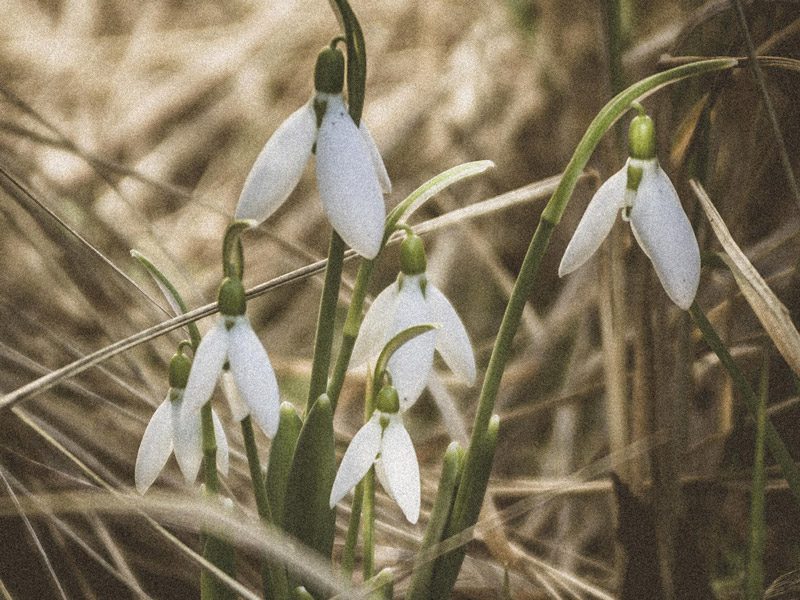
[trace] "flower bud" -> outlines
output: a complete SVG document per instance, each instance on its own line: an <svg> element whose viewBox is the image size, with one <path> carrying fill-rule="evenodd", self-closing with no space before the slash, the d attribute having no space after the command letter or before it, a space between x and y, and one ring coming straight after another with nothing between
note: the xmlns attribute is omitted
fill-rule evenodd
<svg viewBox="0 0 800 600"><path fill-rule="evenodd" d="M219 289L218 300L219 308L222 315L233 317L243 315L246 309L245 291L241 281L234 278L226 277L222 282Z"/></svg>
<svg viewBox="0 0 800 600"><path fill-rule="evenodd" d="M413 233L409 233L401 243L400 252L401 271L407 275L417 275L425 272L427 264L424 246L422 239L417 235Z"/></svg>
<svg viewBox="0 0 800 600"><path fill-rule="evenodd" d="M656 157L656 146L655 129L653 121L647 114L638 114L631 122L629 129L629 154L631 158L645 160L649 160Z"/></svg>
<svg viewBox="0 0 800 600"><path fill-rule="evenodd" d="M331 94L338 94L342 93L344 80L344 56L340 50L334 48L326 47L318 54L317 61L315 67L314 81L316 91Z"/></svg>
<svg viewBox="0 0 800 600"><path fill-rule="evenodd" d="M185 355L179 350L171 359L169 367L169 384L171 388L177 388L181 389L185 388L188 380L192 362L190 358Z"/></svg>
<svg viewBox="0 0 800 600"><path fill-rule="evenodd" d="M378 393L376 400L376 408L379 412L392 414L398 412L400 407L399 400L399 396L397 390L392 386L386 384Z"/></svg>

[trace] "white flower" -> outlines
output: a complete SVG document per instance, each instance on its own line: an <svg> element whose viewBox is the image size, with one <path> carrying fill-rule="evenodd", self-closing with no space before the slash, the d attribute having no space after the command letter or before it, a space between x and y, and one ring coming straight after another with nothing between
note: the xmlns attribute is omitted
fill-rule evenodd
<svg viewBox="0 0 800 600"><path fill-rule="evenodd" d="M564 254L559 269L559 276L563 276L578 268L591 257L611 230L617 214L623 207L630 210L629 220L635 237L645 254L649 257L662 284L670 299L682 309L687 310L692 304L699 284L700 268L700 255L696 238L673 185L655 158L647 159L630 158L624 167L604 183L597 191L588 206ZM628 189L628 167L641 170L641 178L637 190Z"/></svg>
<svg viewBox="0 0 800 600"><path fill-rule="evenodd" d="M414 524L418 521L420 506L420 478L418 460L410 437L403 424L401 413L386 413L376 410L372 416L356 434L347 449L341 463L332 488L330 499L331 509L361 480L375 463L378 478L387 493L398 504L408 521Z"/></svg>
<svg viewBox="0 0 800 600"><path fill-rule="evenodd" d="M403 273L394 283L385 289L376 297L365 316L353 349L350 365L354 367L378 356L385 345L390 339L403 330L418 324L435 323L442 325L439 329L419 335L403 345L390 357L387 368L391 376L392 384L399 393L401 410L405 410L416 401L424 389L433 365L434 349L438 351L451 370L467 384L472 385L476 377L476 368L472 347L464 325L451 304L438 288L426 281L424 274L408 275Z"/></svg>
<svg viewBox="0 0 800 600"><path fill-rule="evenodd" d="M228 316L222 315L212 329L205 335L197 349L185 389L183 412L187 414L195 413L210 399L226 361L242 402L231 402L231 410L235 420L241 420L250 414L268 436L273 437L277 431L279 422L279 392L275 375L266 351L253 330L246 316Z"/></svg>
<svg viewBox="0 0 800 600"><path fill-rule="evenodd" d="M235 213L236 219L250 219L262 222L279 208L299 182L316 142L316 171L318 188L323 208L333 227L345 242L366 258L374 258L380 249L384 231L385 208L382 193L391 191L391 184L379 152L364 122L358 128L348 113L342 95L318 92L312 99L286 119L267 142L255 162L245 182ZM324 115L318 129L314 103L325 105Z"/></svg>
<svg viewBox="0 0 800 600"><path fill-rule="evenodd" d="M173 387L156 410L146 428L138 452L135 467L135 484L139 493L145 493L156 479L173 451L185 480L189 483L195 482L203 457L201 419L199 412L183 413L181 408L184 390ZM217 447L216 459L217 468L227 476L229 463L229 452L225 434L217 415L212 411L212 417Z"/></svg>

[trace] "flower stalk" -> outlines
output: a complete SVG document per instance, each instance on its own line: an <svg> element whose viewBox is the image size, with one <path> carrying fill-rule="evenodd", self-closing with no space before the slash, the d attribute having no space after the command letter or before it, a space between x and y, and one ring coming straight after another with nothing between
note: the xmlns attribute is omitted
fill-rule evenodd
<svg viewBox="0 0 800 600"><path fill-rule="evenodd" d="M474 510L467 510L468 506L474 506L478 499L469 496L479 489L475 485L481 469L483 459L481 447L486 436L500 384L526 301L532 291L537 273L554 228L560 221L580 175L603 136L630 107L632 102L639 101L666 86L686 78L737 67L737 59L712 59L695 62L652 75L628 87L609 101L591 123L572 156L556 189L544 209L525 256L503 317L493 349L480 395L462 477L448 531L457 532L474 525L474 521L466 517L477 516ZM450 566L444 582L450 586L442 590L441 598L449 595L461 564L458 559L454 575ZM434 580L439 578L439 565Z"/></svg>

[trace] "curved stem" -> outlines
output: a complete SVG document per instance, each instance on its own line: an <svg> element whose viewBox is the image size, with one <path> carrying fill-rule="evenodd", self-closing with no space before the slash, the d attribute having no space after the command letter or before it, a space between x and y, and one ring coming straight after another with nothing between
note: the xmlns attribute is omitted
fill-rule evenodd
<svg viewBox="0 0 800 600"><path fill-rule="evenodd" d="M449 530L459 531L474 524L470 522L467 506L477 501L468 497L475 478L479 475L481 460L480 445L486 434L500 384L511 349L511 345L520 321L523 308L532 290L537 273L554 228L559 222L576 185L578 178L602 137L631 106L632 102L643 99L663 87L686 78L735 67L739 62L729 59L719 59L698 62L680 66L661 73L655 74L632 85L618 94L607 103L591 123L572 156L557 187L543 211L525 257L507 305L494 346L481 391L465 463L463 476L456 499Z"/></svg>

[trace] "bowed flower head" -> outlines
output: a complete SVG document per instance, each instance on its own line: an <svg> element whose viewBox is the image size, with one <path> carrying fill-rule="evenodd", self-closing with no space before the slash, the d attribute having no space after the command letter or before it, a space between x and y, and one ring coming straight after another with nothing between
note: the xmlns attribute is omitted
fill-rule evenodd
<svg viewBox="0 0 800 600"><path fill-rule="evenodd" d="M261 223L278 209L297 185L312 154L316 150L316 173L319 192L324 211L333 227L345 242L366 258L374 258L380 249L384 230L385 209L382 192L389 193L391 186L385 167L372 137L363 121L357 126L348 113L342 95L344 76L344 56L336 48L325 48L320 52L315 69L315 95L303 106L288 117L267 142L255 162L245 182L235 213L236 219L251 219Z"/></svg>
<svg viewBox="0 0 800 600"><path fill-rule="evenodd" d="M617 214L621 209L623 220L630 221L634 236L642 249L652 262L659 279L670 299L682 309L688 310L693 301L699 284L700 268L699 248L690 223L682 207L676 191L670 180L661 168L655 155L655 134L652 119L641 113L633 119L629 133L630 157L623 168L609 179L599 188L590 202L564 254L559 269L559 275L563 276L578 268L592 256L611 230Z"/></svg>
<svg viewBox="0 0 800 600"><path fill-rule="evenodd" d="M203 456L201 421L199 413L183 414L181 409L191 361L179 351L173 357L170 364L170 389L165 399L156 410L146 428L139 449L135 465L135 484L138 491L143 494L147 491L162 470L173 451L185 480L189 483L193 483L197 476ZM225 434L217 415L212 412L212 417L217 448L216 460L218 469L227 476L229 461L229 452Z"/></svg>
<svg viewBox="0 0 800 600"><path fill-rule="evenodd" d="M226 394L230 401L232 414L236 420L241 420L250 414L268 436L273 437L277 432L279 421L279 392L275 374L266 351L253 330L245 313L244 288L238 279L226 278L221 285L219 296L220 316L218 321L202 340L198 348L184 392L184 414L196 413L210 398L226 363L229 367L239 395Z"/></svg>
<svg viewBox="0 0 800 600"><path fill-rule="evenodd" d="M428 281L425 275L426 261L423 243L417 235L410 233L401 245L401 272L396 282L385 289L376 297L366 314L353 349L350 364L352 368L378 356L386 343L399 332L413 326L428 323L438 323L442 328L419 335L399 348L389 359L387 368L393 385L399 394L401 410L405 410L416 401L424 389L433 365L434 350L438 351L451 370L466 383L472 386L476 377L475 359L469 337L461 320L451 304L438 288Z"/></svg>
<svg viewBox="0 0 800 600"><path fill-rule="evenodd" d="M330 499L331 508L359 483L374 463L378 478L387 493L399 505L408 522L415 524L418 520L420 508L420 478L418 460L410 437L403 424L397 391L392 386L386 386L378 393L375 412L353 438L345 453L333 484Z"/></svg>

